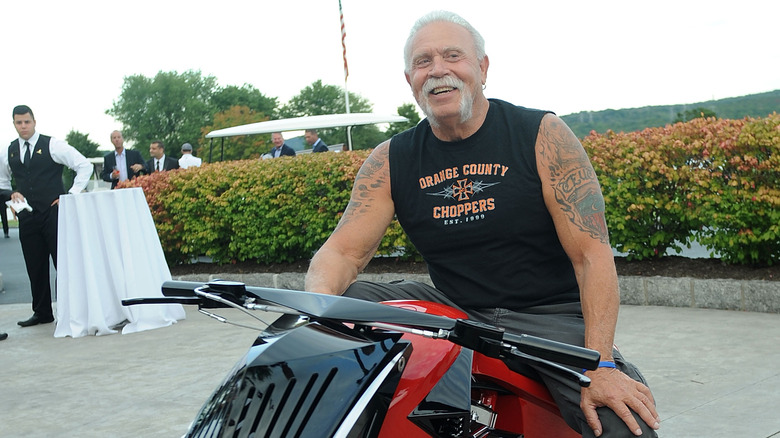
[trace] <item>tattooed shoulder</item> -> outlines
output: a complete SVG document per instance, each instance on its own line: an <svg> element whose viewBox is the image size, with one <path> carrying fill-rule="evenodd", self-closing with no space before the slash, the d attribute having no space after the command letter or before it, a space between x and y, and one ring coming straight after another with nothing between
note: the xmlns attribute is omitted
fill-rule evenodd
<svg viewBox="0 0 780 438"><path fill-rule="evenodd" d="M356 184L362 180L372 180L377 179L382 180L386 178L383 174L387 174L389 178L389 143L386 142L379 145L368 157L361 167L356 177Z"/></svg>
<svg viewBox="0 0 780 438"><path fill-rule="evenodd" d="M572 224L595 239L608 244L608 233L605 218L605 202L594 170L582 146L568 127L558 117L552 116L544 119L538 142L539 165L544 167L550 179L549 183L554 193L556 202Z"/></svg>
<svg viewBox="0 0 780 438"><path fill-rule="evenodd" d="M361 167L356 176L350 200L346 209L339 223L339 227L357 216L368 212L375 203L379 195L378 191L383 190L389 190L390 179L389 172L389 141L381 144L370 154Z"/></svg>

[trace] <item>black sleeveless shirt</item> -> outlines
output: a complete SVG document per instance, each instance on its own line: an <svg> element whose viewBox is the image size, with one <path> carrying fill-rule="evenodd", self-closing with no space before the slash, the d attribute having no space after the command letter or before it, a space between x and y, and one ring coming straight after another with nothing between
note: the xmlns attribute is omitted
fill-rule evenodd
<svg viewBox="0 0 780 438"><path fill-rule="evenodd" d="M535 144L541 120L547 112L520 107L492 98L485 122L475 134L463 141L445 142L434 137L427 119L413 128L395 136L391 140L389 156L392 195L398 220L427 263L433 284L460 306L471 308L502 308L518 310L540 305L579 302L579 292L573 268L557 236L552 219L545 206L536 165Z"/></svg>

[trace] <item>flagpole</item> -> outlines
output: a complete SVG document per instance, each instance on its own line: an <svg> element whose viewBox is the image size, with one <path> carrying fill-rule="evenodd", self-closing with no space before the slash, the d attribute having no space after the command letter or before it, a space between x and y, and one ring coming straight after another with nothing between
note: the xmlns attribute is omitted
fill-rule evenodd
<svg viewBox="0 0 780 438"><path fill-rule="evenodd" d="M341 39L343 51L344 73L344 87L345 97L346 113L349 114L350 112L349 93L348 92L347 81L349 73L346 55L346 50L345 39L346 35L341 0L339 0L340 25L341 27ZM347 150L352 150L351 131L351 127L347 126Z"/></svg>
<svg viewBox="0 0 780 438"><path fill-rule="evenodd" d="M347 89L347 81L349 73L346 55L346 50L345 39L346 35L341 0L339 0L340 25L341 27L341 39L343 51L344 74L345 92L346 113L350 113L349 96Z"/></svg>

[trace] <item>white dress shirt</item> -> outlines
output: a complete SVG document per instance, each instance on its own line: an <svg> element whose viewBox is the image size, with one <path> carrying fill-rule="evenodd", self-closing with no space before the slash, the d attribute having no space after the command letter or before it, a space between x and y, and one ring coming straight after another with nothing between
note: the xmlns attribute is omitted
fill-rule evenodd
<svg viewBox="0 0 780 438"><path fill-rule="evenodd" d="M178 161L180 167L185 169L189 167L200 167L202 163L202 159L194 156L191 154L182 154L182 157Z"/></svg>
<svg viewBox="0 0 780 438"><path fill-rule="evenodd" d="M122 152L118 153L114 150L115 158L115 164L116 168L119 172L119 181L124 181L128 179L127 170L125 149L123 148Z"/></svg>
<svg viewBox="0 0 780 438"><path fill-rule="evenodd" d="M49 148L50 154L54 162L68 167L76 172L72 187L70 188L69 193L80 193L86 188L94 169L92 164L76 149L64 141L56 139L52 137L50 141ZM3 152L0 152L0 189L12 190L11 183L11 178L12 174L7 154L7 148L0 148ZM28 141L33 149L31 153L34 161L36 156L35 148L41 134L35 132L29 140L19 139L19 146L20 156L24 157L26 152L25 141Z"/></svg>
<svg viewBox="0 0 780 438"><path fill-rule="evenodd" d="M165 155L164 155L158 159L154 157L154 167L152 171L152 172L157 171L164 171Z"/></svg>

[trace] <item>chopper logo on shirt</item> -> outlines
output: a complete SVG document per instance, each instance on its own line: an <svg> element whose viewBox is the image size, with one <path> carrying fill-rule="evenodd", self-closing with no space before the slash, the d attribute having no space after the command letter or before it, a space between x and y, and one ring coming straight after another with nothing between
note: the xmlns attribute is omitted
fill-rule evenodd
<svg viewBox="0 0 780 438"><path fill-rule="evenodd" d="M425 193L428 195L456 201L455 204L433 206L432 217L437 220L443 220L445 225L451 225L478 220L485 218L485 213L495 209L495 201L492 197L481 199L471 199L475 196L500 183L500 182L487 183L481 180L477 180L467 177L472 176L505 176L510 167L497 164L475 163L444 169L431 175L420 178L419 183L421 189L433 188L443 183L450 183L437 191Z"/></svg>
<svg viewBox="0 0 780 438"><path fill-rule="evenodd" d="M481 181L474 181L467 179L460 179L453 183L451 186L447 187L440 191L435 193L427 193L429 195L455 199L458 201L462 201L469 200L472 195L480 193L486 189L500 183L485 183Z"/></svg>

